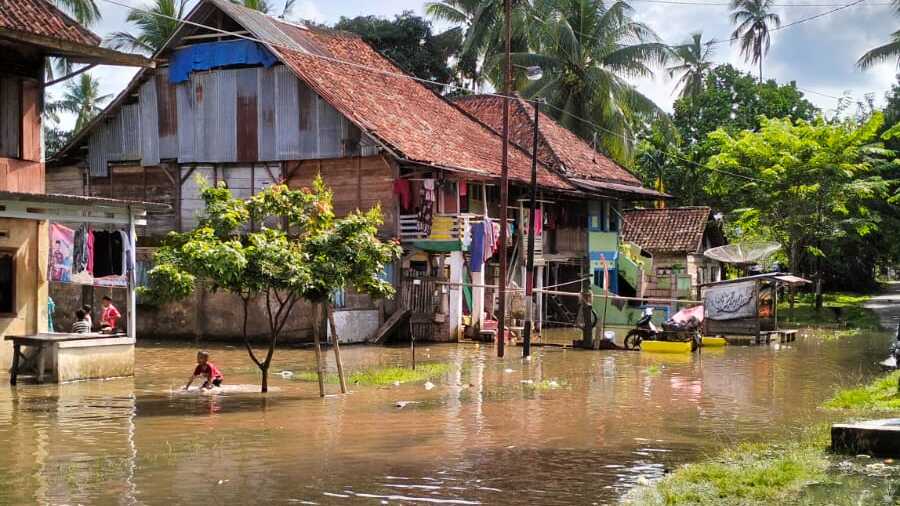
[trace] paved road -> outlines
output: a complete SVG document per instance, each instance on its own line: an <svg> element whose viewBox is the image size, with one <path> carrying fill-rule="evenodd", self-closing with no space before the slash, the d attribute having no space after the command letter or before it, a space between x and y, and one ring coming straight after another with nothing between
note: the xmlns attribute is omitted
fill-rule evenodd
<svg viewBox="0 0 900 506"><path fill-rule="evenodd" d="M896 329L900 320L900 282L891 282L886 285L885 291L871 299L865 306L875 311L880 317L882 326L886 329Z"/></svg>

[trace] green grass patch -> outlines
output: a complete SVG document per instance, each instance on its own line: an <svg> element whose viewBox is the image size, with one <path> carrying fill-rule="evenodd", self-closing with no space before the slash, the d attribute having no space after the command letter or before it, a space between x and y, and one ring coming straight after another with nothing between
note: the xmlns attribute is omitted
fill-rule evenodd
<svg viewBox="0 0 900 506"><path fill-rule="evenodd" d="M661 374L662 369L661 368L658 364L652 364L646 368L646 373L650 376L656 376L660 374Z"/></svg>
<svg viewBox="0 0 900 506"><path fill-rule="evenodd" d="M625 505L746 505L785 504L797 498L806 486L826 479L829 462L823 448L827 443L827 428L823 426L797 440L784 444L742 444L706 461L685 465L660 480L633 489L623 500Z"/></svg>
<svg viewBox="0 0 900 506"><path fill-rule="evenodd" d="M878 330L880 322L878 315L873 311L864 307L865 303L871 299L871 295L867 295L839 292L831 292L823 294L823 308L819 311L815 311L815 298L813 293L798 294L792 316L786 296L779 301L778 313L780 321L794 324L800 326L813 326L832 325L845 322L848 329ZM835 312L828 308L841 308L841 314L838 321L835 317Z"/></svg>
<svg viewBox="0 0 900 506"><path fill-rule="evenodd" d="M421 382L439 377L447 373L450 369L450 363L422 363L417 365L415 371L410 367L399 367L395 366L366 368L354 371L349 374L347 378L349 384L365 386L387 386L397 384ZM318 381L316 371L303 371L295 374L292 379L298 381L314 382ZM327 373L324 380L330 384L339 384L339 379L337 373Z"/></svg>
<svg viewBox="0 0 900 506"><path fill-rule="evenodd" d="M563 379L550 378L552 379L546 379L539 381L525 381L522 383L524 387L536 391L543 391L569 387L569 385L567 381Z"/></svg>
<svg viewBox="0 0 900 506"><path fill-rule="evenodd" d="M898 380L900 380L900 370L880 377L869 384L861 387L843 389L839 391L830 399L823 404L826 409L842 410L900 411L900 395L898 395Z"/></svg>

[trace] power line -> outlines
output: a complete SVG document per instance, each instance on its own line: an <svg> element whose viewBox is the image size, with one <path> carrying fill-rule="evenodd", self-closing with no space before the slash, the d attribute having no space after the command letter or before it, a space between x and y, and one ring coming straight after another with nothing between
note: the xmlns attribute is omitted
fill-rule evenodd
<svg viewBox="0 0 900 506"><path fill-rule="evenodd" d="M543 101L543 104L586 124L596 129L621 138L626 141L635 143L639 141L637 137L632 137L610 130L577 115L548 103ZM732 176L750 181L764 183L764 180L736 173L721 169L715 169L686 158L674 155L666 155L682 160L698 167Z"/></svg>
<svg viewBox="0 0 900 506"><path fill-rule="evenodd" d="M854 1L829 10L814 15L799 19L790 23L772 28L769 32L779 31L829 15L834 13L854 6L862 3L866 0L856 0ZM725 40L711 40L705 44L709 46L718 44L729 43L739 39L739 36L735 36Z"/></svg>
<svg viewBox="0 0 900 506"><path fill-rule="evenodd" d="M673 5L696 6L724 6L731 7L731 2L696 2L684 0L626 0L633 2ZM840 7L846 4L834 3L775 3L770 5L773 7ZM877 6L887 6L894 5L890 2L870 2L866 5Z"/></svg>

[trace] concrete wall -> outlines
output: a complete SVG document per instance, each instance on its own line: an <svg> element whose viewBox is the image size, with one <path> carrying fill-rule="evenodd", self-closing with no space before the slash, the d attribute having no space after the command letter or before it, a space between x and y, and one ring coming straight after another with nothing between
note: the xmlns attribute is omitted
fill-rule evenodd
<svg viewBox="0 0 900 506"><path fill-rule="evenodd" d="M98 339L92 339L57 343L56 348L55 367L57 382L87 379L122 377L134 375L134 348L135 340L131 338L115 338L105 337Z"/></svg>
<svg viewBox="0 0 900 506"><path fill-rule="evenodd" d="M48 290L47 271L49 250L48 223L43 221L12 219L0 219L0 248L15 250L15 305L16 311L14 315L0 315L0 370L8 370L12 356L12 344L2 339L8 335L24 334L46 331L48 318L47 303Z"/></svg>

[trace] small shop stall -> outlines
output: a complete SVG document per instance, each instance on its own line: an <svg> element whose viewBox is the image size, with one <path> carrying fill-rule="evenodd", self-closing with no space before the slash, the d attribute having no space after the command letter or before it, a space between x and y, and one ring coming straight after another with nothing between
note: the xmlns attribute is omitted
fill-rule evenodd
<svg viewBox="0 0 900 506"><path fill-rule="evenodd" d="M147 211L165 211L169 205L82 196L37 194L0 191L0 332L11 345L0 346L0 359L11 359L10 382L13 386L21 375L31 375L39 382L128 376L133 374L136 327L136 263L135 258L136 226L145 225ZM126 304L123 313L124 325L107 333L78 333L54 332L48 290L50 281L120 287L126 291ZM78 231L63 224L78 224Z"/></svg>
<svg viewBox="0 0 900 506"><path fill-rule="evenodd" d="M778 324L778 291L783 286L794 286L810 282L794 275L779 273L768 273L700 285L701 295L704 307L703 332L704 336L749 336L757 342L768 341L774 334L783 337L793 337L793 331L780 330Z"/></svg>

